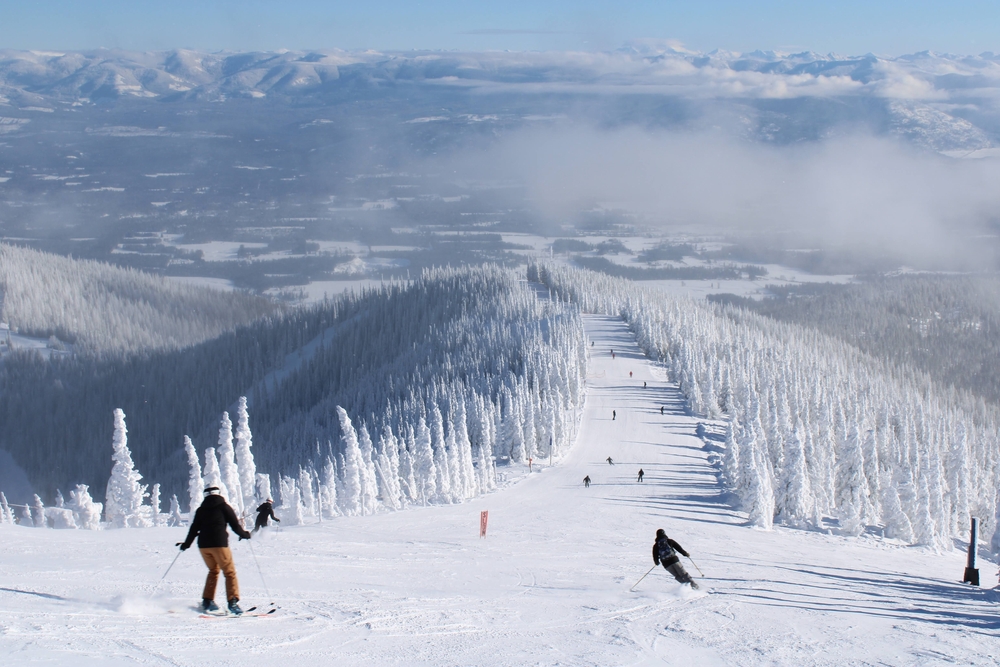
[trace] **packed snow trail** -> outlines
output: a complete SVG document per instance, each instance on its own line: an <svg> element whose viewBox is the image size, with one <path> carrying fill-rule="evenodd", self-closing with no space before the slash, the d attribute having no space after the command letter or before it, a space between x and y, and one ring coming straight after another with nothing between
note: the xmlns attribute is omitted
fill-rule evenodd
<svg viewBox="0 0 1000 667"><path fill-rule="evenodd" d="M537 459L529 476L524 465L499 470L517 483L468 503L333 520L302 527L272 529L254 537L256 554L279 613L222 624L199 619L192 607L198 600L206 569L193 549L182 555L159 590L157 585L186 529L62 531L0 526L0 651L5 666L43 662L64 665L272 665L294 661L304 665L697 665L998 664L1000 620L995 593L957 584L964 562L959 550L940 555L867 537L858 539L781 528L768 532L743 527L745 518L725 505L706 451L680 393L639 350L624 324L615 318L587 316L584 324L591 340L587 398L578 443L555 468ZM657 567L633 593L628 589L649 567L655 530L661 527L689 551L707 575L698 580L708 591L690 591ZM270 604L248 544L231 541L246 606ZM479 539L479 512L489 510L488 537ZM982 563L984 584L992 583L992 564ZM635 481L640 466L646 481Z"/></svg>

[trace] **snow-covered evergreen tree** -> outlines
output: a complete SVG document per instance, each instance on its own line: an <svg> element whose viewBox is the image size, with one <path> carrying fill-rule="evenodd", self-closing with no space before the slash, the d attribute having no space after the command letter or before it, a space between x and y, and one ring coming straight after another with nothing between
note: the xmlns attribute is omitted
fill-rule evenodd
<svg viewBox="0 0 1000 667"><path fill-rule="evenodd" d="M391 510L397 510L402 508L402 494L400 483L398 444L390 426L383 433L380 439L377 456L376 470L382 502L384 506Z"/></svg>
<svg viewBox="0 0 1000 667"><path fill-rule="evenodd" d="M105 509L106 520L113 526L118 528L131 527L145 527L147 524L142 515L141 509L146 492L146 486L139 483L142 477L135 469L127 443L127 434L124 411L117 408L114 412L113 458L114 463L106 494Z"/></svg>
<svg viewBox="0 0 1000 667"><path fill-rule="evenodd" d="M203 480L206 488L215 487L219 488L219 494L228 499L229 493L222 479L219 462L216 456L216 452L215 448L206 448L204 452L205 465L203 471Z"/></svg>
<svg viewBox="0 0 1000 667"><path fill-rule="evenodd" d="M813 516L813 502L803 440L804 427L799 419L785 442L786 450L781 484L776 500L779 519L791 525L805 525Z"/></svg>
<svg viewBox="0 0 1000 667"><path fill-rule="evenodd" d="M434 452L432 448L432 434L422 416L417 425L414 437L414 446L412 467L411 471L416 484L416 496L413 500L425 504L437 496L437 484L438 474L436 468Z"/></svg>
<svg viewBox="0 0 1000 667"><path fill-rule="evenodd" d="M45 512L45 508L39 494L34 494L33 498L33 502L31 506L31 516L34 527L41 528L47 527Z"/></svg>
<svg viewBox="0 0 1000 667"><path fill-rule="evenodd" d="M203 493L206 486L202 477L201 466L196 451L190 438L186 434L184 437L184 449L187 457L189 469L188 494L189 502L189 511L192 516L201 503L203 498Z"/></svg>
<svg viewBox="0 0 1000 667"><path fill-rule="evenodd" d="M343 477L344 475L343 493L339 494L340 508L343 514L350 516L363 514L361 473L362 459L357 434L345 410L338 405L337 412L341 427L341 442L344 458Z"/></svg>
<svg viewBox="0 0 1000 667"><path fill-rule="evenodd" d="M270 477L268 474L256 473L255 485L257 497L261 499L262 502L269 499L273 500L271 488Z"/></svg>
<svg viewBox="0 0 1000 667"><path fill-rule="evenodd" d="M5 523L14 524L14 515L4 493L0 492L0 523Z"/></svg>
<svg viewBox="0 0 1000 667"><path fill-rule="evenodd" d="M91 530L97 530L101 528L100 519L103 507L101 503L95 503L92 498L87 485L78 484L74 490L70 491L70 501L67 507L73 511L76 524L82 529Z"/></svg>
<svg viewBox="0 0 1000 667"><path fill-rule="evenodd" d="M171 527L180 527L184 525L184 520L180 509L180 505L178 500L176 494L172 494L170 501L170 507L169 516L166 524Z"/></svg>
<svg viewBox="0 0 1000 667"><path fill-rule="evenodd" d="M357 432L360 455L359 477L361 484L361 501L362 513L366 515L375 514L377 507L379 490L373 458L374 454L374 447L366 425L362 422Z"/></svg>
<svg viewBox="0 0 1000 667"><path fill-rule="evenodd" d="M237 422L234 435L235 439L236 460L238 467L244 512L248 512L257 506L258 499L255 495L255 484L256 467L254 457L251 450L252 444L252 435L250 427L246 396L240 396L237 414Z"/></svg>
<svg viewBox="0 0 1000 667"><path fill-rule="evenodd" d="M223 412L220 427L217 452L221 479L227 493L226 498L238 516L242 517L244 513L243 496L240 479L240 474L235 461L235 452L233 446L233 439L232 424L229 417L228 412Z"/></svg>
<svg viewBox="0 0 1000 667"><path fill-rule="evenodd" d="M279 508L280 520L284 526L291 526L302 525L304 522L304 514L299 490L295 479L287 476L281 476L279 479L281 494L281 504Z"/></svg>
<svg viewBox="0 0 1000 667"><path fill-rule="evenodd" d="M150 519L153 526L156 527L162 525L163 516L160 511L160 483L154 483L150 493Z"/></svg>
<svg viewBox="0 0 1000 667"><path fill-rule="evenodd" d="M322 469L320 491L319 489L321 514L325 518L333 518L340 515L338 503L337 482L337 473L332 458L327 455Z"/></svg>
<svg viewBox="0 0 1000 667"><path fill-rule="evenodd" d="M888 537L901 540L907 543L913 543L915 535L909 518L903 510L898 489L892 471L884 471L884 475L887 479L881 484L882 492L882 503L884 515L885 535Z"/></svg>
<svg viewBox="0 0 1000 667"><path fill-rule="evenodd" d="M299 492L303 516L304 518L313 519L317 518L318 514L313 489L313 477L310 469L300 467L297 487Z"/></svg>

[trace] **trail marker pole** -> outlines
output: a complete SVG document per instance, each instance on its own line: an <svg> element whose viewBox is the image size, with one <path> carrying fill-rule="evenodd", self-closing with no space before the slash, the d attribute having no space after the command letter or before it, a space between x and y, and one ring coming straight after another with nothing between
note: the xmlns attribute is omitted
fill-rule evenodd
<svg viewBox="0 0 1000 667"><path fill-rule="evenodd" d="M488 515L488 511L482 510L480 517L480 538L485 538L487 533Z"/></svg>
<svg viewBox="0 0 1000 667"><path fill-rule="evenodd" d="M963 583L968 583L974 586L979 586L979 572L976 566L977 562L978 528L979 521L978 518L971 518L970 542L968 549L967 565L964 572Z"/></svg>
<svg viewBox="0 0 1000 667"><path fill-rule="evenodd" d="M656 568L657 566L655 563L653 567L652 567L629 589L634 592L634 591L636 587L648 574L652 572L652 570Z"/></svg>

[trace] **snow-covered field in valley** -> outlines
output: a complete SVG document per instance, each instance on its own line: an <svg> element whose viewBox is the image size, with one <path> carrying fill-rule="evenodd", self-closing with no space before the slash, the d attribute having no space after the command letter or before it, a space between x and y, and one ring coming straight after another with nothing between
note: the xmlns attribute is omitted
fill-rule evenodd
<svg viewBox="0 0 1000 667"><path fill-rule="evenodd" d="M994 564L981 562L983 590L960 584L965 555L958 549L942 554L869 536L854 538L781 528L768 532L744 527L745 517L726 505L708 454L676 386L642 355L622 320L590 315L584 319L591 340L588 391L578 443L554 468L537 460L532 470L498 468L517 482L469 502L268 530L249 543L232 541L245 607L279 608L265 618L200 618L193 606L199 600L205 569L195 549L181 554L163 583L159 583L186 531L182 528L59 531L0 525L0 664L99 665L596 665L1000 665L1000 597L992 589ZM650 553L655 530L662 527L691 554L704 573L698 592L678 584L658 567L633 591L629 588L653 565ZM489 510L488 537L478 537L482 510Z"/></svg>

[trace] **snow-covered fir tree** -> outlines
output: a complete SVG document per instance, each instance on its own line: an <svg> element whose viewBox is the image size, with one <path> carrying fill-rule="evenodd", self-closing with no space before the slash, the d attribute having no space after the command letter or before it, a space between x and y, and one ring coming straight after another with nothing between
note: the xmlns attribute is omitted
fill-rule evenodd
<svg viewBox="0 0 1000 667"><path fill-rule="evenodd" d="M127 434L124 411L117 408L114 412L114 433L112 445L114 466L108 483L104 507L106 520L115 527L144 527L149 524L142 515L142 506L146 493L146 486L139 483L142 477L135 469L127 443Z"/></svg>
<svg viewBox="0 0 1000 667"><path fill-rule="evenodd" d="M103 507L101 503L95 503L92 498L86 485L80 484L70 491L70 500L67 507L73 511L77 527L88 530L97 530L101 528L100 520Z"/></svg>
<svg viewBox="0 0 1000 667"><path fill-rule="evenodd" d="M242 504L245 511L249 511L257 506L257 498L255 494L255 483L256 467L254 457L251 450L252 444L252 435L249 424L249 417L246 396L240 396L237 412L237 422L234 435L235 440L236 460L239 473L240 487L242 491Z"/></svg>
<svg viewBox="0 0 1000 667"><path fill-rule="evenodd" d="M204 457L205 463L203 471L204 488L218 487L220 495L228 499L229 493L222 479L219 462L217 457L215 448L207 448L204 452Z"/></svg>
<svg viewBox="0 0 1000 667"><path fill-rule="evenodd" d="M217 453L219 465L219 471L227 500L238 516L242 516L244 511L240 474L236 464L233 443L232 423L227 412L223 412L220 424Z"/></svg>
<svg viewBox="0 0 1000 667"><path fill-rule="evenodd" d="M184 437L184 448L188 463L189 470L188 485L188 493L189 511L192 516L203 500L203 493L206 486L202 477L202 472L197 453L190 438L186 434Z"/></svg>

